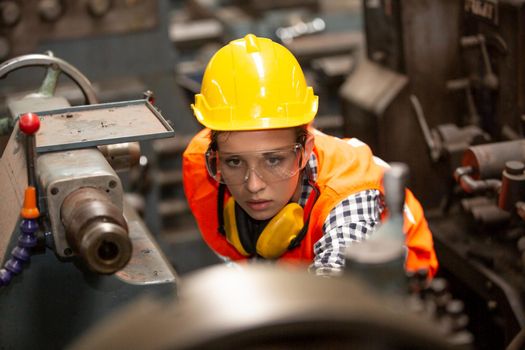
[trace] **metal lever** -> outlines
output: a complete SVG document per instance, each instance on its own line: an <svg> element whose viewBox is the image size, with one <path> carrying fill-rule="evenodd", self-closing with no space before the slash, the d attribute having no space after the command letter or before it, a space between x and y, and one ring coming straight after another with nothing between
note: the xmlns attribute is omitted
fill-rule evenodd
<svg viewBox="0 0 525 350"><path fill-rule="evenodd" d="M469 117L468 124L473 125L480 126L480 118L474 102L474 99L472 94L472 90L470 82L468 78L463 78L461 79L449 80L446 84L447 89L451 91L455 91L463 89L465 90L467 104L467 108L469 113Z"/></svg>
<svg viewBox="0 0 525 350"><path fill-rule="evenodd" d="M405 292L407 287L407 280L404 266L406 254L405 241L405 236L403 232L403 210L405 198L405 187L408 177L408 167L401 163L392 163L390 169L385 173L383 181L386 202L389 212L388 218L372 236L364 242L351 244L345 251L346 272L355 274L381 293L389 293L400 294Z"/></svg>
<svg viewBox="0 0 525 350"><path fill-rule="evenodd" d="M483 84L490 89L495 90L499 87L499 79L494 73L490 64L490 60L486 46L486 40L484 35L478 34L479 35L467 36L460 38L460 43L462 47L467 48L477 46L479 46L481 51L483 62L485 69L485 75L482 80Z"/></svg>
<svg viewBox="0 0 525 350"><path fill-rule="evenodd" d="M438 146L437 140L433 138L427 122L422 108L418 98L414 94L410 95L410 100L423 134L426 143L429 149L431 158L434 162L438 160L441 156L442 152L442 147Z"/></svg>
<svg viewBox="0 0 525 350"><path fill-rule="evenodd" d="M408 168L406 164L402 163L391 163L391 168L385 173L383 181L385 196L385 201L391 217L396 216L402 216L405 199L405 190L408 179Z"/></svg>

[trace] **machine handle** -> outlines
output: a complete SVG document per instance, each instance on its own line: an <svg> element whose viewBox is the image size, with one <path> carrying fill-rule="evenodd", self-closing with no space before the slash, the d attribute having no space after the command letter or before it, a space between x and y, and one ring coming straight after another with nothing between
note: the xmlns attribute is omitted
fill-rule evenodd
<svg viewBox="0 0 525 350"><path fill-rule="evenodd" d="M385 201L388 209L391 215L402 215L405 198L405 190L408 179L408 166L403 163L395 163L391 163L391 168L385 173L383 181L385 196Z"/></svg>
<svg viewBox="0 0 525 350"><path fill-rule="evenodd" d="M426 143L430 151L431 160L436 161L440 158L441 154L441 149L435 141L431 134L430 129L427 122L421 105L416 95L410 95L410 100L423 134Z"/></svg>
<svg viewBox="0 0 525 350"><path fill-rule="evenodd" d="M50 66L57 67L69 77L70 77L75 84L79 87L83 94L88 105L89 104L97 104L98 102L95 92L90 81L76 68L67 62L59 58L50 55L42 54L29 54L16 57L4 62L0 66L0 80L10 73L21 68L32 66Z"/></svg>
<svg viewBox="0 0 525 350"><path fill-rule="evenodd" d="M482 58L485 69L485 75L482 80L484 85L490 89L495 90L499 87L499 80L495 73L494 73L490 63L490 60L486 46L486 40L484 35L478 34L479 35L468 36L462 37L460 41L462 47L469 48L467 47L479 46L481 51Z"/></svg>

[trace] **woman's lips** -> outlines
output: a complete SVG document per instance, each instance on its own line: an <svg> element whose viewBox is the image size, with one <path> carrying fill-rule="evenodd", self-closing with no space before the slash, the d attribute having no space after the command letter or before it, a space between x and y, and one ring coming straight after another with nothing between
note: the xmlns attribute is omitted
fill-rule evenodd
<svg viewBox="0 0 525 350"><path fill-rule="evenodd" d="M270 206L271 202L272 201L266 200L259 200L257 201L247 201L247 204L249 208L255 211L260 211L265 210Z"/></svg>

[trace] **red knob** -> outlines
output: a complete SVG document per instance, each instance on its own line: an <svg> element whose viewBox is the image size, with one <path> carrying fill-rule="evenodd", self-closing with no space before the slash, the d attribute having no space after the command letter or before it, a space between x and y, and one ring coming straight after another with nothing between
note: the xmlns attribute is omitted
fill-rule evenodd
<svg viewBox="0 0 525 350"><path fill-rule="evenodd" d="M26 113L22 115L21 115L19 119L19 126L21 131L28 135L32 135L38 131L40 126L40 121L38 116L34 113Z"/></svg>

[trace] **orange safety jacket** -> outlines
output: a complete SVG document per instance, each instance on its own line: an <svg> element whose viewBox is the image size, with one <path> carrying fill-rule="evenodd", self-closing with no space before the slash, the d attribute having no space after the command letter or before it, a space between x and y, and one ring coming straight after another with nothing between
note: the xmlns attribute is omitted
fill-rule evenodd
<svg viewBox="0 0 525 350"><path fill-rule="evenodd" d="M322 227L331 210L344 199L350 195L368 189L376 189L383 192L382 177L387 164L373 155L369 147L358 139L341 139L328 135L311 128L315 138L313 150L318 160L318 177L316 182L320 190L320 194L311 211L308 230L300 245L284 253L280 258L289 261L312 262L314 257L313 246L324 234ZM205 153L209 144L209 129L204 129L194 137L183 154L183 181L185 194L204 240L216 253L234 260L248 259L234 248L218 230L218 218L217 208L218 184L207 172L205 161ZM430 277L436 274L438 263L434 249L432 235L428 227L421 205L407 188L406 193L404 216L404 230L406 237L407 254L405 267L409 271L415 271L422 268L428 269ZM226 190L225 202L230 195ZM386 215L386 209L381 216L383 220Z"/></svg>

